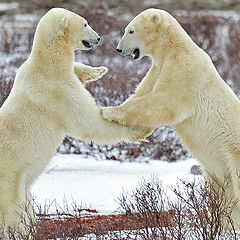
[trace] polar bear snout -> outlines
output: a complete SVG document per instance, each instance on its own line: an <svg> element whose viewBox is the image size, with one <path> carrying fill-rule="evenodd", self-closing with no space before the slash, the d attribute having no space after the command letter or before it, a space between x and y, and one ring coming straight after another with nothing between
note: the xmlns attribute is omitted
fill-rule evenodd
<svg viewBox="0 0 240 240"><path fill-rule="evenodd" d="M133 49L129 49L131 48L126 49L120 48L115 49L118 51L116 52L118 52L122 55L124 56L130 54L135 50Z"/></svg>
<svg viewBox="0 0 240 240"><path fill-rule="evenodd" d="M137 60L140 56L140 49L138 48L129 49L125 50L118 48L116 49L121 55L125 56L130 54L134 59L135 60Z"/></svg>
<svg viewBox="0 0 240 240"><path fill-rule="evenodd" d="M140 50L138 41L136 39L134 40L128 36L127 36L125 32L125 34L122 38L118 44L116 48L117 52L124 56L129 55L130 55L136 60L140 58Z"/></svg>
<svg viewBox="0 0 240 240"><path fill-rule="evenodd" d="M99 36L95 39L86 40L82 40L82 44L87 48L90 48L94 45L98 45L100 41L101 38Z"/></svg>
<svg viewBox="0 0 240 240"><path fill-rule="evenodd" d="M101 39L98 35L97 38L93 40L92 41L93 46L94 45L98 45Z"/></svg>

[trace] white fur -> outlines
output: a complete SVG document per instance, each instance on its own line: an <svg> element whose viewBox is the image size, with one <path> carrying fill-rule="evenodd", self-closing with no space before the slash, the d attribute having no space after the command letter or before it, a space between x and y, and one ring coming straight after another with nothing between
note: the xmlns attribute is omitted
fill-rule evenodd
<svg viewBox="0 0 240 240"><path fill-rule="evenodd" d="M0 222L6 226L18 227L20 219L18 214L22 214L19 206L30 200L30 187L48 163L66 134L78 138L88 141L92 140L104 144L122 141L136 141L145 135L140 132L136 132L116 123L112 123L101 118L100 111L88 91L84 88L82 83L89 79L96 79L102 76L108 70L103 67L96 68L74 62L74 49L79 48L83 50L87 48L82 44L82 40L88 40L94 44L98 35L92 30L90 26L84 27L85 19L69 11L62 9L52 9L41 19L37 27L32 50L28 59L18 70L12 91L0 110L0 209Z"/></svg>
<svg viewBox="0 0 240 240"><path fill-rule="evenodd" d="M204 167L204 171L213 176L221 183L224 181L225 176L230 176L230 187L226 190L228 196L240 197L240 102L233 92L220 76L216 70L209 56L193 42L187 34L173 17L163 10L150 9L141 13L130 22L126 28L125 33L118 46L124 53L130 53L137 46L140 50L140 57L147 55L151 57L153 61L152 66L134 94L124 103L117 107L103 109L103 116L109 120L114 120L131 127L135 126L146 127L156 127L164 125L169 125L174 128L193 155L201 162ZM234 223L237 228L240 228L240 203L233 214ZM130 29L135 30L134 34L129 34Z"/></svg>

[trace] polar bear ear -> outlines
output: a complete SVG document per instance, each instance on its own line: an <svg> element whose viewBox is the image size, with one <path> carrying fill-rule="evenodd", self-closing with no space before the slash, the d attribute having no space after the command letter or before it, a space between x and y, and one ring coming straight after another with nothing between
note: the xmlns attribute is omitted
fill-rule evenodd
<svg viewBox="0 0 240 240"><path fill-rule="evenodd" d="M62 36L66 37L68 35L69 31L69 22L67 18L68 17L63 17L60 21L59 26L60 24L59 29L60 29L59 34Z"/></svg>
<svg viewBox="0 0 240 240"><path fill-rule="evenodd" d="M67 28L68 24L68 19L65 17L63 17L60 21L60 28L63 29Z"/></svg>
<svg viewBox="0 0 240 240"><path fill-rule="evenodd" d="M160 19L159 15L157 14L155 14L153 15L151 21L152 19L152 23L157 24L159 23Z"/></svg>

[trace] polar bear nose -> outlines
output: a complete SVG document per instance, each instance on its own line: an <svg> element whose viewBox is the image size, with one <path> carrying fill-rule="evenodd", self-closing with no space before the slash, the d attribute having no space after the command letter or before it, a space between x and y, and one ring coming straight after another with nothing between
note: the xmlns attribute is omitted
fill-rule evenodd
<svg viewBox="0 0 240 240"><path fill-rule="evenodd" d="M116 48L117 52L122 53L122 49L117 49Z"/></svg>
<svg viewBox="0 0 240 240"><path fill-rule="evenodd" d="M100 37L98 37L97 39L98 43L100 41Z"/></svg>

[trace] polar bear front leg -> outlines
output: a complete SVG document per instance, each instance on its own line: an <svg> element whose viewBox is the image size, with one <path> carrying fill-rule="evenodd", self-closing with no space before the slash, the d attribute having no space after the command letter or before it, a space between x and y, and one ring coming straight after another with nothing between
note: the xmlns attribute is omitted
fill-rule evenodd
<svg viewBox="0 0 240 240"><path fill-rule="evenodd" d="M154 127L158 124L153 125L153 119L155 119L154 112L156 112L160 113L161 110L156 110L156 108L160 108L159 104L155 104L151 104L151 102L155 102L156 103L156 99L154 100L152 99L156 97L149 94L146 95L141 97L129 99L126 102L119 106L115 107L108 107L102 108L102 114L103 118L104 118L111 121L115 121L119 123L127 126L130 127L142 126L147 127ZM162 110L165 107L161 106Z"/></svg>
<svg viewBox="0 0 240 240"><path fill-rule="evenodd" d="M137 126L154 128L159 126L168 125L174 125L190 116L190 114L183 110L188 108L178 107L178 104L174 102L178 100L169 99L168 93L160 92L152 92L144 96L136 98L132 98L121 105L116 107L110 107L102 108L102 115L105 119L118 122L129 127L137 127Z"/></svg>
<svg viewBox="0 0 240 240"><path fill-rule="evenodd" d="M104 75L108 72L108 68L103 66L97 67L88 66L84 64L76 62L74 62L74 72L82 83L84 84L88 81L95 81L102 77Z"/></svg>
<svg viewBox="0 0 240 240"><path fill-rule="evenodd" d="M140 97L150 93L154 89L154 85L155 87L157 81L159 80L158 75L160 75L161 70L157 66L153 65L151 67L144 78L142 80L140 84L136 89L134 94L127 99L126 102L134 98Z"/></svg>

